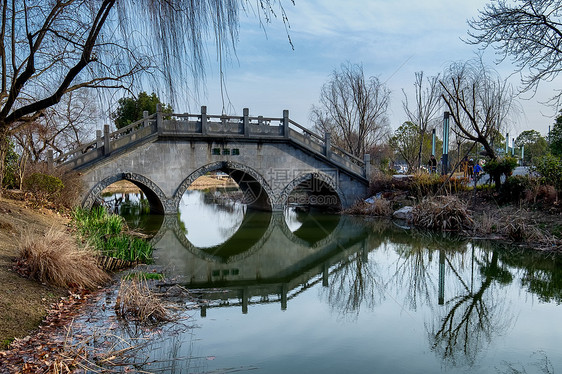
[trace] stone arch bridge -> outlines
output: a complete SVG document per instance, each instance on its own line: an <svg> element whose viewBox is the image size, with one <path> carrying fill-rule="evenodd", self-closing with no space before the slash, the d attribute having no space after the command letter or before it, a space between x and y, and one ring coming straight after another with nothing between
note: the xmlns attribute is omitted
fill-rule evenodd
<svg viewBox="0 0 562 374"><path fill-rule="evenodd" d="M329 134L322 137L289 119L288 111L284 111L282 118L250 117L248 109L244 109L242 117L206 114L206 107L202 107L199 114L164 114L159 110L150 117L146 111L143 119L115 132L109 132L109 126L104 126L104 132L97 131L96 140L50 161L57 166L69 168L79 172L86 186L82 206L89 207L101 199L101 190L118 180L128 180L138 186L147 197L153 213L176 214L183 194L197 178L211 172L220 171L228 174L239 186L249 207L262 210L279 211L289 204L298 203L313 206L345 209L366 196L370 174L370 164L368 156L362 160L332 145Z"/></svg>

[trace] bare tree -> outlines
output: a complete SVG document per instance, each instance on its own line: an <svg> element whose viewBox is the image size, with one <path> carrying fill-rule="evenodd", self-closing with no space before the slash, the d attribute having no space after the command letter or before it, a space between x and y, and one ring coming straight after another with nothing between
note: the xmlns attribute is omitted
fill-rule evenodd
<svg viewBox="0 0 562 374"><path fill-rule="evenodd" d="M499 52L501 61L509 58L515 63L519 72L523 73L523 91L534 90L542 80L552 80L560 73L562 66L562 2L558 0L521 0L515 1L495 0L486 5L485 9L481 11L478 18L470 20L469 43L481 45L485 48L491 46ZM560 90L556 97L559 103L562 92Z"/></svg>
<svg viewBox="0 0 562 374"><path fill-rule="evenodd" d="M430 124L436 117L441 107L440 94L439 75L427 78L427 82L424 88L424 72L416 72L414 86L415 90L414 95L415 102L412 108L410 107L407 95L403 89L404 96L403 107L409 121L417 126L419 134L418 148L416 164L419 169L422 163L422 149L426 135Z"/></svg>
<svg viewBox="0 0 562 374"><path fill-rule="evenodd" d="M482 60L451 64L440 83L443 90L442 97L452 118L451 130L457 135L457 139L463 139L477 143L483 146L488 156L493 159L497 158L492 142L494 135L508 127L510 120L518 110L515 93L511 86L496 73L484 66Z"/></svg>
<svg viewBox="0 0 562 374"><path fill-rule="evenodd" d="M316 128L322 131L332 133L334 144L339 146L356 156L361 157L375 145L381 142L389 132L389 121L387 115L387 111L390 101L390 90L376 77L365 78L362 65L349 63L341 64L340 70L333 71L330 81L325 84L321 91L319 106L313 106L311 116Z"/></svg>
<svg viewBox="0 0 562 374"><path fill-rule="evenodd" d="M190 71L196 79L203 76L205 61L205 41L212 36L222 56L233 49L238 36L238 10L249 5L248 0L205 0L193 1L171 0L33 0L18 1L0 0L0 161L6 152L8 137L22 127L35 121L44 110L60 102L64 95L81 88L130 89L147 78L153 78L155 82L163 81L170 94L174 94L174 83L185 81L185 71ZM279 4L284 22L286 18L280 0L257 0L258 12L265 15L266 22L274 13L274 6ZM0 162L0 176L4 173Z"/></svg>
<svg viewBox="0 0 562 374"><path fill-rule="evenodd" d="M87 90L78 90L69 93L62 98L61 102L44 110L42 115L32 122L23 127L13 135L17 143L33 162L44 160L46 151L50 148L60 155L79 146L83 143L92 140L97 116L97 107L96 102Z"/></svg>

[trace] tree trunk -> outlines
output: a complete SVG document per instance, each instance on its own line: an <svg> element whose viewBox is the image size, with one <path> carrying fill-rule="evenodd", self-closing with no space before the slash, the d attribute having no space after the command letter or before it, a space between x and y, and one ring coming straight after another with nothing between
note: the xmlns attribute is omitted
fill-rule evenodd
<svg viewBox="0 0 562 374"><path fill-rule="evenodd" d="M5 166L6 156L8 151L9 145L9 137L7 131L4 129L0 128L0 193L1 193L3 185L3 181L5 172Z"/></svg>

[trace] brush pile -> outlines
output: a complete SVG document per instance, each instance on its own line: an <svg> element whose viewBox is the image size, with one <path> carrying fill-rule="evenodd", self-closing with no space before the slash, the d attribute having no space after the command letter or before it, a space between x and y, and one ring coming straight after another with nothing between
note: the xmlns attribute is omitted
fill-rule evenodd
<svg viewBox="0 0 562 374"><path fill-rule="evenodd" d="M169 314L159 297L151 291L146 281L139 281L132 279L130 280L122 280L115 305L115 311L117 315L126 320L132 320L144 324L156 324L162 322L169 322L174 320Z"/></svg>
<svg viewBox="0 0 562 374"><path fill-rule="evenodd" d="M412 212L412 223L416 226L433 230L452 231L460 231L472 228L474 224L471 214L465 203L455 196L450 195L448 196L438 196L424 199L421 203L415 206Z"/></svg>
<svg viewBox="0 0 562 374"><path fill-rule="evenodd" d="M392 212L391 202L383 198L374 199L370 202L360 201L348 209L344 212L345 214L356 215L361 215L378 216L382 217L391 216Z"/></svg>

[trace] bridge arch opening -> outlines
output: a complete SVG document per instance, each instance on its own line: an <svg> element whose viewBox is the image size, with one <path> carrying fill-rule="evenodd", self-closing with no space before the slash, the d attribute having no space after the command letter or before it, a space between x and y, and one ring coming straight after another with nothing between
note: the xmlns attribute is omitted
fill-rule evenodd
<svg viewBox="0 0 562 374"><path fill-rule="evenodd" d="M343 205L342 198L343 194L337 187L337 181L332 177L326 174L319 172L307 173L301 175L296 178L286 186L281 194L280 206L291 207L298 209L312 209L331 212L336 212L341 210Z"/></svg>
<svg viewBox="0 0 562 374"><path fill-rule="evenodd" d="M241 195L238 200L250 209L266 211L272 211L272 204L271 204L273 193L265 179L256 171L244 165L227 161L222 161L203 166L192 173L181 183L176 192L174 199L179 203L190 186L192 186L197 179L210 173L221 172L236 183L241 192Z"/></svg>
<svg viewBox="0 0 562 374"><path fill-rule="evenodd" d="M163 203L166 199L164 194L157 185L144 176L132 173L120 173L113 176L106 178L94 186L83 201L82 206L85 208L91 208L97 205L108 205L108 201L113 200L118 203L122 200L131 199L130 194L138 194L141 206L144 204L148 208L148 212L152 215L161 215L165 212ZM108 194L113 196L108 198Z"/></svg>

